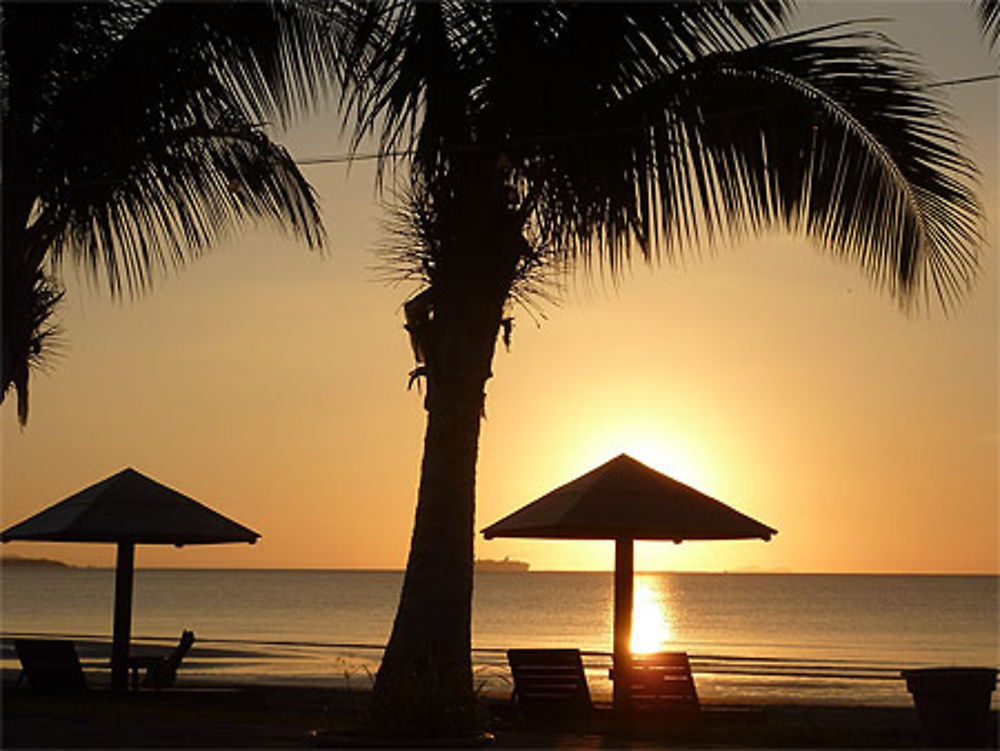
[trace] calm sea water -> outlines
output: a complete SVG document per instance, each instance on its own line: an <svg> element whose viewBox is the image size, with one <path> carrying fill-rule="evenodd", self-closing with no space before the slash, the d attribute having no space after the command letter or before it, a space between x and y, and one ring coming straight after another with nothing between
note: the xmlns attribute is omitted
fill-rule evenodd
<svg viewBox="0 0 1000 751"><path fill-rule="evenodd" d="M899 704L911 702L897 673L903 667L999 664L998 577L709 574L637 574L634 640L640 649L686 650L691 656L699 693L707 701L781 700ZM199 639L183 670L186 677L205 679L368 685L391 626L402 578L399 572L300 571L142 570L136 572L133 633L138 650L175 641L184 627L193 629ZM474 607L474 656L478 680L491 692L510 690L503 650L512 646L575 646L587 651L588 676L596 696L607 695L612 616L612 581L610 573L478 573ZM58 634L76 637L84 661L107 659L114 576L112 570L10 568L2 576L2 634ZM16 667L5 640L4 667Z"/></svg>

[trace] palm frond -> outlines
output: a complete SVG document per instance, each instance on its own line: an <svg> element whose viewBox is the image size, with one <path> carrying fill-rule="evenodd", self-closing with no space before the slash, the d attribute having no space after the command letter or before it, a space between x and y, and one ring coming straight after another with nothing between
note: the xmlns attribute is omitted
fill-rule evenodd
<svg viewBox="0 0 1000 751"><path fill-rule="evenodd" d="M344 126L354 132L352 144L355 150L363 139L377 131L382 157L379 162L380 179L393 154L402 151L417 151L415 161L431 171L439 169L454 146L468 143L469 122L467 105L468 93L475 85L468 70L462 66L457 33L478 10L475 6L458 3L400 3L384 2L361 3L353 21L343 25L352 31L340 45L349 57L344 63L348 79Z"/></svg>
<svg viewBox="0 0 1000 751"><path fill-rule="evenodd" d="M92 182L81 176L66 190L56 190L42 198L38 224L49 229L53 263L59 263L67 253L97 276L105 278L114 293L140 291L151 281L151 272L181 265L188 256L199 253L245 222L264 218L303 237L312 248L321 246L323 235L315 195L285 149L268 141L259 131L236 124L219 123L196 126L144 143L135 143L134 160L107 162Z"/></svg>
<svg viewBox="0 0 1000 751"><path fill-rule="evenodd" d="M288 3L145 4L146 14L138 14L138 2L97 6L97 15L77 24L95 38L104 30L97 43L84 45L72 40L64 46L62 68L72 72L71 79L49 89L36 137L20 139L18 145L32 149L34 157L29 179L41 210L37 225L49 239L45 245L57 263L67 251L106 277L113 291L141 289L149 280L151 270L181 262L186 255L204 249L241 221L259 217L291 230L316 248L321 244L322 230L314 196L287 153L264 136L257 117L289 106L297 76L314 73L319 62L304 59L297 64L281 59L284 32ZM108 6L119 11L107 20Z"/></svg>
<svg viewBox="0 0 1000 751"><path fill-rule="evenodd" d="M547 230L572 253L598 254L615 270L627 259L633 239L647 256L664 246L668 252L728 232L740 234L779 224L808 233L838 254L852 259L905 304L913 301L919 289L935 294L947 308L961 297L975 273L980 211L970 187L976 170L964 155L944 108L925 88L925 81L911 59L880 35L839 27L786 37L736 52L708 55L592 116L605 138L554 142L525 155L527 179L543 181L547 187L539 206Z"/></svg>
<svg viewBox="0 0 1000 751"><path fill-rule="evenodd" d="M118 0L100 3L4 3L2 21L3 268L19 268L19 275L4 274L3 397L12 385L26 409L28 372L53 336L47 323L59 298L47 276L40 287L34 276L49 261L55 269L67 254L106 281L114 294L146 288L156 271L183 263L246 221L266 221L295 234L313 248L321 247L324 235L315 195L286 151L265 136L266 118L286 121L293 110L323 98L338 71L337 5L307 5L285 0L258 2L173 3L156 0ZM23 308L12 312L6 302L15 298ZM46 313L40 318L22 313L32 310Z"/></svg>
<svg viewBox="0 0 1000 751"><path fill-rule="evenodd" d="M976 0L975 6L984 30L984 32L991 44L995 46L1000 38L1000 0Z"/></svg>
<svg viewBox="0 0 1000 751"><path fill-rule="evenodd" d="M663 66L676 67L703 53L761 40L783 23L791 4L788 0L642 4L530 2L516 3L415 3L377 0L363 3L345 3L338 27L345 31L338 44L346 80L345 128L353 129L355 146L377 130L383 155L416 148L415 163L419 169L445 161L454 150L473 149L497 139L516 137L521 116L534 134L549 101L569 102L576 91L588 102L596 93L609 98L659 74ZM552 84L563 91L554 98Z"/></svg>
<svg viewBox="0 0 1000 751"><path fill-rule="evenodd" d="M29 372L46 369L58 354L62 329L54 320L55 311L64 294L62 287L54 278L38 269L18 268L9 255L4 260L4 295L3 306L5 343L4 348L1 402L11 388L16 392L18 422L23 426L27 423L29 412Z"/></svg>
<svg viewBox="0 0 1000 751"><path fill-rule="evenodd" d="M218 69L221 81L230 91L238 92L247 111L259 120L278 114L283 124L291 117L330 99L333 83L342 77L339 28L344 21L341 3L311 3L292 0L270 0L250 3L234 0L216 1L205 3L163 3L149 16L146 25L153 33L184 41L182 56L203 56ZM175 36L170 29L185 32Z"/></svg>

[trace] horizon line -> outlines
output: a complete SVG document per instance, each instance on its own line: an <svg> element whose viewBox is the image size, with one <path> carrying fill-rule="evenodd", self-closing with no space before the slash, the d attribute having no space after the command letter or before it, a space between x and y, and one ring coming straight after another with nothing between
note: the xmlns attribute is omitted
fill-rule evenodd
<svg viewBox="0 0 1000 751"><path fill-rule="evenodd" d="M636 574L742 575L839 576L989 576L1000 577L1000 571L978 571L958 572L936 571L802 571L778 569L688 570L635 569ZM134 570L165 571L254 571L374 573L405 573L404 567L347 567L339 566L321 567L269 566L258 567L208 566L137 566ZM613 569L532 569L521 572L507 572L483 571L479 573L537 574L548 573L583 574L614 574ZM59 568L115 571L115 565L91 565L67 563L63 561L54 561ZM6 560L17 560L17 556L0 559L0 567L6 568Z"/></svg>

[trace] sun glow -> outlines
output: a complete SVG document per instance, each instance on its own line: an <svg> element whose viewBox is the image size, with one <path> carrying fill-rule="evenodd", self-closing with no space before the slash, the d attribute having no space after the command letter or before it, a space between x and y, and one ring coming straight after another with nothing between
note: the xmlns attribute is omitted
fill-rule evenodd
<svg viewBox="0 0 1000 751"><path fill-rule="evenodd" d="M646 654L661 651L673 637L667 619L667 612L656 588L642 579L637 579L634 588L632 630L630 649L633 653Z"/></svg>
<svg viewBox="0 0 1000 751"><path fill-rule="evenodd" d="M642 421L616 423L610 420L597 434L590 431L581 431L579 447L573 453L576 459L575 466L571 468L581 473L624 453L660 472L706 492L712 492L712 469L692 450L697 443L691 444L659 426L649 425Z"/></svg>

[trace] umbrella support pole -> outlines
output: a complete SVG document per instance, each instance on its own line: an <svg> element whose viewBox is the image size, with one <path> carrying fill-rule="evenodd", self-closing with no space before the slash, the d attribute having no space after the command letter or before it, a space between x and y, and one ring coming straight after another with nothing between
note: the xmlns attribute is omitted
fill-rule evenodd
<svg viewBox="0 0 1000 751"><path fill-rule="evenodd" d="M624 684L629 667L631 647L633 594L634 544L632 538L620 538L615 540L614 615L613 630L614 634L613 655L614 676L613 687L613 705L616 710L624 710L627 697Z"/></svg>
<svg viewBox="0 0 1000 751"><path fill-rule="evenodd" d="M113 639L111 659L111 688L114 693L126 693L128 688L128 674L129 646L131 631L134 561L135 546L133 542L119 542L117 548L117 560L115 580L115 596L113 630Z"/></svg>

